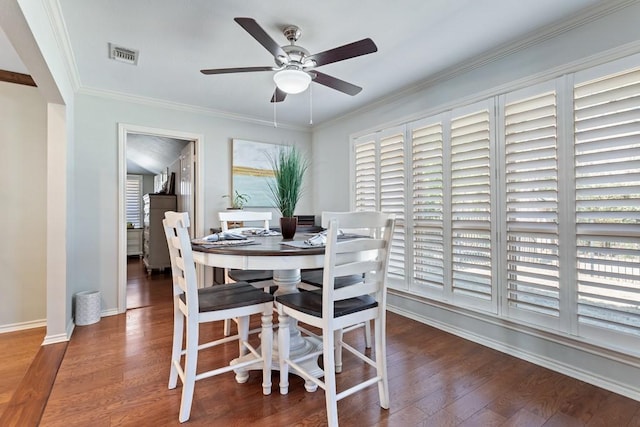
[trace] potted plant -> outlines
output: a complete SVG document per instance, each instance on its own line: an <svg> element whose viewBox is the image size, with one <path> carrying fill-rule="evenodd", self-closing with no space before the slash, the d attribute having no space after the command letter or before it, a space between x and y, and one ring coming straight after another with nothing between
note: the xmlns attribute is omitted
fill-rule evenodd
<svg viewBox="0 0 640 427"><path fill-rule="evenodd" d="M246 194L242 193L239 193L236 189L233 195L224 195L223 198L230 198L231 202L231 206L230 209L233 209L242 210L246 204L249 200L250 197Z"/></svg>
<svg viewBox="0 0 640 427"><path fill-rule="evenodd" d="M280 211L282 218L280 219L281 231L284 239L292 239L295 233L297 225L297 219L294 215L295 208L302 195L302 189L304 175L308 167L308 161L295 146L289 147L280 147L276 155L268 155L270 163L272 167L274 176L274 181L269 181L268 183L271 194L270 195L275 207Z"/></svg>

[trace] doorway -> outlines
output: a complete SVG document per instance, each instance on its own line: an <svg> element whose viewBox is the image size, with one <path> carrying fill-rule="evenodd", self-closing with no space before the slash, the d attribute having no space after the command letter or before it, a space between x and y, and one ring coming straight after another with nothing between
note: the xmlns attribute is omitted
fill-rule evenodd
<svg viewBox="0 0 640 427"><path fill-rule="evenodd" d="M171 176L171 168L176 176L174 185L177 202L177 210L189 212L192 223L191 232L199 235L203 226L203 190L201 168L202 135L133 125L119 124L119 213L118 230L120 238L119 250L118 309L119 314L125 312L127 308L127 266L128 260L127 251L128 223L126 215L126 189L128 166L134 171L136 167L129 157L138 159L137 163L141 163L146 166L136 171L140 172L144 169L154 175L161 167L165 172L157 175L156 183L147 183L143 193L158 192L158 181ZM171 157L179 156L172 160L172 165L152 166L153 158L162 159L163 155ZM132 156L127 156L130 149ZM176 146L171 146L173 141Z"/></svg>

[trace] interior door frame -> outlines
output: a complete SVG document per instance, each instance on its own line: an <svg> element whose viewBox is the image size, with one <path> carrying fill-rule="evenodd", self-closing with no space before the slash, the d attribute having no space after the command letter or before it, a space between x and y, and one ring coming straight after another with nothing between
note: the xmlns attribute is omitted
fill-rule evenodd
<svg viewBox="0 0 640 427"><path fill-rule="evenodd" d="M192 173L195 190L195 215L191 225L196 235L204 235L204 212L203 155L204 135L180 131L155 128L123 123L118 123L118 130L119 175L118 182L118 225L117 233L119 237L118 242L118 290L117 294L118 308L118 313L126 313L127 269L127 243L125 209L126 183L127 168L126 163L126 146L128 134L142 134L193 141L195 146L195 154L194 169ZM200 270L198 274L204 274Z"/></svg>

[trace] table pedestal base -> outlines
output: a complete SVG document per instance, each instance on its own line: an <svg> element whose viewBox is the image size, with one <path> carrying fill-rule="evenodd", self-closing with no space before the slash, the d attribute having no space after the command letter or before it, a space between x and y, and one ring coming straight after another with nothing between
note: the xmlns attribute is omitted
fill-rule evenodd
<svg viewBox="0 0 640 427"><path fill-rule="evenodd" d="M322 341L314 337L302 337L300 333L297 329L291 328L291 330L297 333L299 339L296 340L296 345L293 344L293 336L291 343L290 357L293 359L322 350ZM317 358L313 358L299 363L303 368L314 377L318 378L324 375L323 371L319 366ZM249 376L248 370L262 370L262 366L258 361L256 363L234 371L236 374L236 382L243 383L247 381ZM274 331L274 343L272 363L272 370L279 371L279 356L277 344L277 331ZM229 364L232 366L239 363L250 360L254 357L251 353L246 355L232 360ZM305 389L309 392L316 392L318 385L311 381L305 381ZM291 374L300 375L292 366L289 371Z"/></svg>
<svg viewBox="0 0 640 427"><path fill-rule="evenodd" d="M299 357L317 352L322 350L322 341L317 338L309 336L303 336L297 327L297 323L292 319L290 327L290 358L295 359ZM300 270L274 270L274 284L278 286L275 296L279 295L298 292L297 286L300 281ZM318 378L324 375L323 370L319 367L317 358L313 358L300 363L301 366L312 376ZM260 363L256 362L256 364L247 366L241 369L235 370L237 383L245 383L248 379L248 370L262 370ZM273 355L272 370L279 370L279 355L277 333L280 332L275 329L273 339ZM230 364L232 366L241 362L251 360L254 356L250 354L232 360ZM309 392L316 392L318 385L310 381L305 381L305 389ZM290 366L290 373L299 375L295 369Z"/></svg>

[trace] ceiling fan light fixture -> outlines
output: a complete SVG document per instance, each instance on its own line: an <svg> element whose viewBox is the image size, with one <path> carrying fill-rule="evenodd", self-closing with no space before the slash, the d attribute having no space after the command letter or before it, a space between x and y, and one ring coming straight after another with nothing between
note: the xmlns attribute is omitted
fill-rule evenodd
<svg viewBox="0 0 640 427"><path fill-rule="evenodd" d="M291 69L285 69L274 74L273 78L276 85L279 89L289 94L297 94L306 90L311 82L311 76L307 73L301 70Z"/></svg>

